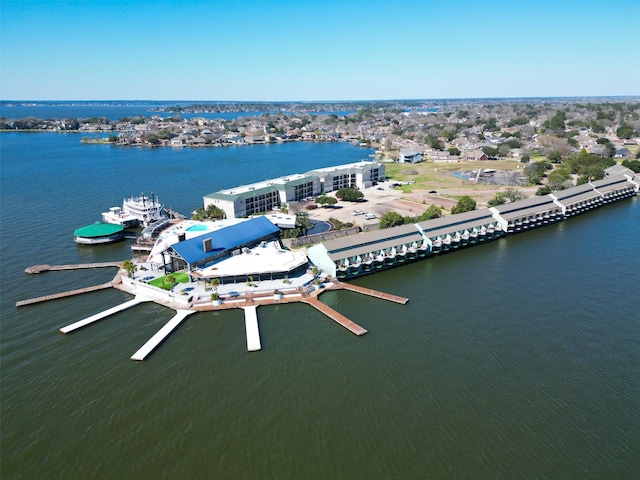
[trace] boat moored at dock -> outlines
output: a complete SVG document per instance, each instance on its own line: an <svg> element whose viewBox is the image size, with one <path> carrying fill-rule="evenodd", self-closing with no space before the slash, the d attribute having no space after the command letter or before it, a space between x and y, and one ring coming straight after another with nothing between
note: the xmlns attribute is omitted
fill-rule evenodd
<svg viewBox="0 0 640 480"><path fill-rule="evenodd" d="M74 241L79 244L86 245L96 245L116 242L124 239L124 227L121 225L117 225L100 222L96 222L93 224L79 228L74 231Z"/></svg>
<svg viewBox="0 0 640 480"><path fill-rule="evenodd" d="M122 225L126 228L132 228L140 226L146 227L155 222L168 218L163 206L152 191L151 198L143 193L139 196L133 196L123 200L123 207L111 207L108 212L102 213L103 222Z"/></svg>

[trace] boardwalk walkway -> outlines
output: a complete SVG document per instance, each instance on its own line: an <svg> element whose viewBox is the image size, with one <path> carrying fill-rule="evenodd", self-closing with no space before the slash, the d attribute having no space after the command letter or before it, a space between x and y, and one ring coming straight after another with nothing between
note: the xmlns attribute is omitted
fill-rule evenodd
<svg viewBox="0 0 640 480"><path fill-rule="evenodd" d="M24 270L29 274L37 274L46 271L66 270L85 269L95 268L114 267L120 267L122 264L122 262L103 262L99 263L76 264L58 265L53 266L45 264L31 266Z"/></svg>
<svg viewBox="0 0 640 480"><path fill-rule="evenodd" d="M330 289L343 289L352 291L374 297L386 300L404 305L410 300L408 298L395 295L375 290L354 285L340 282L336 282Z"/></svg>
<svg viewBox="0 0 640 480"><path fill-rule="evenodd" d="M16 302L16 307L20 307L37 303L63 298L95 291L110 288L112 287L112 282L108 282L108 283L92 286L74 290L33 298Z"/></svg>
<svg viewBox="0 0 640 480"><path fill-rule="evenodd" d="M303 302L308 304L349 330L353 333L359 336L366 334L367 330L361 327L346 317L327 305L321 302L315 297L308 297L301 300Z"/></svg>

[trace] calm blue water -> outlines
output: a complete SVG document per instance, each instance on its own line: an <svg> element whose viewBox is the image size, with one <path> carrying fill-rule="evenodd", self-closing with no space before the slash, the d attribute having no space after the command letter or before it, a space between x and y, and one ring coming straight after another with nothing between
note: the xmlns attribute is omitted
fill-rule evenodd
<svg viewBox="0 0 640 480"><path fill-rule="evenodd" d="M342 144L292 144L220 149L146 149L80 144L78 135L0 133L1 349L2 422L0 428L2 478L143 478L422 479L426 478L483 479L637 479L640 447L640 198L629 199L559 224L359 279L359 284L409 297L409 304L401 306L347 292L327 292L321 299L370 331L358 338L303 304L259 308L262 352L247 353L242 312L194 314L145 362L133 362L128 358L172 316L170 309L144 304L64 337L58 328L129 299L127 294L110 290L17 309L16 300L105 282L113 277L113 270L57 272L28 276L22 272L28 265L122 260L130 256L126 243L86 248L72 243L73 228L95 221L100 212L131 194L153 190L170 208L187 213L201 205L201 196L221 188L308 169L359 160L369 152Z"/></svg>
<svg viewBox="0 0 640 480"><path fill-rule="evenodd" d="M181 105L190 105L194 103L174 102L168 102L164 104L155 103L151 104L137 103L133 105L121 104L74 104L52 105L45 104L31 105L0 105L0 116L10 119L18 119L32 117L43 119L56 119L75 118L80 119L105 117L112 121L124 118L159 116L164 118L172 116L176 113L152 111L151 109ZM179 113L182 118L198 118L231 120L241 117L257 117L267 113L280 113L276 111L257 111L253 112L196 113ZM346 111L334 112L329 111L325 112L310 112L315 115L336 113L339 117L354 113L356 111Z"/></svg>

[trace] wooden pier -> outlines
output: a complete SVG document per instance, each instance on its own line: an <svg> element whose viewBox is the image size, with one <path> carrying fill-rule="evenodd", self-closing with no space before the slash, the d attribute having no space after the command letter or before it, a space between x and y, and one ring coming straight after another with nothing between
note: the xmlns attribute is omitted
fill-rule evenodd
<svg viewBox="0 0 640 480"><path fill-rule="evenodd" d="M356 335L360 336L366 334L367 330L361 327L346 317L327 305L319 301L317 297L308 297L301 300L301 301L310 305L336 322L349 330Z"/></svg>
<svg viewBox="0 0 640 480"><path fill-rule="evenodd" d="M37 303L63 298L95 291L110 288L113 286L111 281L107 283L64 292L28 299L16 302L16 307L20 307Z"/></svg>
<svg viewBox="0 0 640 480"><path fill-rule="evenodd" d="M382 299L404 305L410 300L408 298L399 296L392 294L371 289L350 284L341 282L337 282L332 286L328 289L343 289L359 293L373 297Z"/></svg>
<svg viewBox="0 0 640 480"><path fill-rule="evenodd" d="M171 319L130 358L141 362L156 349L188 316L199 311L213 311L240 308L244 311L247 346L248 351L260 351L261 345L257 312L257 306L301 302L308 304L357 336L366 334L367 330L319 300L319 296L330 290L347 290L404 305L410 300L404 297L336 281L327 283L321 288L306 285L284 290L284 294L276 298L273 293L248 291L244 294L225 298L221 305L213 305L211 301L198 299L180 305L173 301L152 295L149 299L136 293L135 289L122 283L121 262L93 263L65 265L36 265L25 269L26 273L35 274L47 271L113 267L119 267L113 280L103 284L20 301L15 304L18 307L113 287L131 294L136 294L136 298L112 308L91 316L60 329L65 334L93 323L115 313L119 312L145 301L153 301L176 311L175 316Z"/></svg>
<svg viewBox="0 0 640 480"><path fill-rule="evenodd" d="M54 266L45 264L28 267L25 271L28 274L38 274L45 271L71 270L80 269L100 268L109 267L121 267L122 262L102 262L100 263L74 264L62 265L54 265Z"/></svg>

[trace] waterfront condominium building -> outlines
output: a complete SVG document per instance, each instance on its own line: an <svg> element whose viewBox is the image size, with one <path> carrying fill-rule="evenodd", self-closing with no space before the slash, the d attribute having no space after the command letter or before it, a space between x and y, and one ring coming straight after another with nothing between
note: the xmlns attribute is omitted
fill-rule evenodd
<svg viewBox="0 0 640 480"><path fill-rule="evenodd" d="M223 210L228 218L240 218L263 212L268 212L279 208L281 204L285 204L292 201L297 201L320 194L322 189L319 177L295 174L288 176L224 190L209 194L203 197L205 209L212 204Z"/></svg>
<svg viewBox="0 0 640 480"><path fill-rule="evenodd" d="M385 168L384 164L373 162L362 161L360 162L332 167L323 168L310 171L306 174L317 176L321 179L323 192L329 192L336 191L342 188L356 188L361 189L369 187L385 179Z"/></svg>
<svg viewBox="0 0 640 480"><path fill-rule="evenodd" d="M319 195L324 192L332 192L346 187L362 189L371 186L385 178L385 169L383 164L363 161L356 163L314 170L304 174L296 174L223 190L203 196L204 208L214 205L223 210L228 218L237 218L246 217L257 213L268 212L278 208L283 204Z"/></svg>

